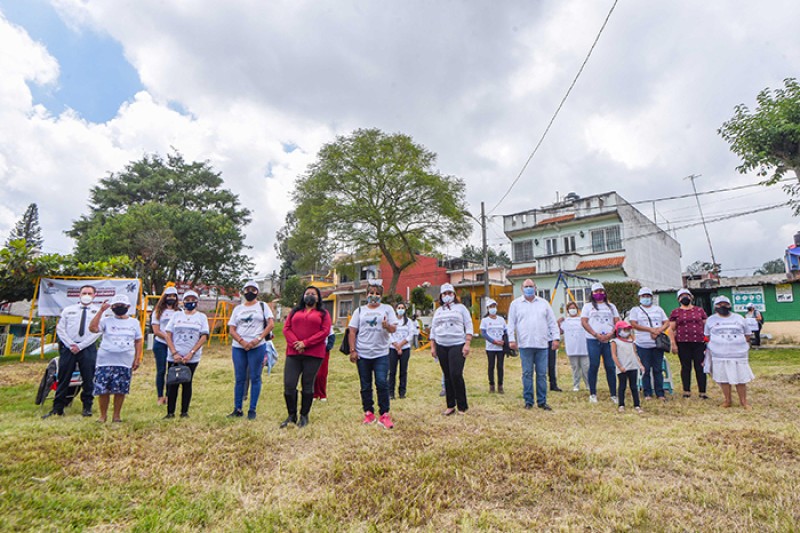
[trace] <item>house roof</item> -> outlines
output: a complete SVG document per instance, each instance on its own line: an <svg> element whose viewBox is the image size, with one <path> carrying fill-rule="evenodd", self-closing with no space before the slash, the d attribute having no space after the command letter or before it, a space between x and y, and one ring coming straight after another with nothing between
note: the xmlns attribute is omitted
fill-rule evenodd
<svg viewBox="0 0 800 533"><path fill-rule="evenodd" d="M619 257L614 257L590 260L585 260L578 263L575 270L588 270L599 269L616 268L622 266L626 256L617 256Z"/></svg>
<svg viewBox="0 0 800 533"><path fill-rule="evenodd" d="M507 278L519 277L523 277L537 274L536 273L536 267L534 266L532 267L527 267L515 268L507 272L506 275Z"/></svg>
<svg viewBox="0 0 800 533"><path fill-rule="evenodd" d="M542 226L552 224L556 224L556 223L569 221L575 219L576 215L573 213L571 214L564 215L548 218L540 221L536 223L536 226Z"/></svg>

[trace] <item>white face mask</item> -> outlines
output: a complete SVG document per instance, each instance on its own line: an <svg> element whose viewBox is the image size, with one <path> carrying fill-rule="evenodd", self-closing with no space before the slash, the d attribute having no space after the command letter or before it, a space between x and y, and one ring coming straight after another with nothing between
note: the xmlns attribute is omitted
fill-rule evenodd
<svg viewBox="0 0 800 533"><path fill-rule="evenodd" d="M493 316L497 314L497 308L495 307L491 307L489 308L488 309L488 313Z"/></svg>
<svg viewBox="0 0 800 533"><path fill-rule="evenodd" d="M569 308L571 309L568 309L568 314L571 316L577 316L578 312L577 309L573 308Z"/></svg>
<svg viewBox="0 0 800 533"><path fill-rule="evenodd" d="M82 294L80 297L80 302L84 305L88 305L92 303L94 298L94 296L89 294Z"/></svg>
<svg viewBox="0 0 800 533"><path fill-rule="evenodd" d="M442 297L442 302L445 304L449 304L453 302L454 300L454 296L452 295L445 295L443 296Z"/></svg>
<svg viewBox="0 0 800 533"><path fill-rule="evenodd" d="M405 312L405 309L397 309L396 312L397 316L400 317L404 316Z"/></svg>
<svg viewBox="0 0 800 533"><path fill-rule="evenodd" d="M631 333L631 331L629 330L620 330L619 333L620 338L626 338L630 337Z"/></svg>

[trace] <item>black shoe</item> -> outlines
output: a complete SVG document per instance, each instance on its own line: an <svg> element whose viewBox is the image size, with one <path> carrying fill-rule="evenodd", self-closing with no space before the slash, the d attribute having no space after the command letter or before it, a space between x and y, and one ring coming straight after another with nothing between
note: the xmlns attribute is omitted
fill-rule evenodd
<svg viewBox="0 0 800 533"><path fill-rule="evenodd" d="M399 399L404 399L406 398L406 394L402 393L404 394L400 394L399 397Z"/></svg>
<svg viewBox="0 0 800 533"><path fill-rule="evenodd" d="M227 418L231 418L242 417L243 415L243 411L238 409L236 409L226 416Z"/></svg>
<svg viewBox="0 0 800 533"><path fill-rule="evenodd" d="M298 422L297 423L297 427L300 428L305 427L309 422L308 417L305 415L301 415Z"/></svg>
<svg viewBox="0 0 800 533"><path fill-rule="evenodd" d="M255 420L256 418L256 411L248 411L248 415L247 416L248 420Z"/></svg>
<svg viewBox="0 0 800 533"><path fill-rule="evenodd" d="M525 409L529 410L533 408L533 404L527 404L526 402L525 407Z"/></svg>
<svg viewBox="0 0 800 533"><path fill-rule="evenodd" d="M167 415L162 418L165 419L172 419L176 416L175 415L174 413L168 413Z"/></svg>
<svg viewBox="0 0 800 533"><path fill-rule="evenodd" d="M290 424L294 424L298 423L296 417L289 416L281 423L279 427L282 429L287 428Z"/></svg>
<svg viewBox="0 0 800 533"><path fill-rule="evenodd" d="M184 412L180 414L180 418L188 418L189 416L188 412Z"/></svg>
<svg viewBox="0 0 800 533"><path fill-rule="evenodd" d="M54 410L51 410L51 411L47 413L40 418L45 419L46 419L52 416L64 416L63 412L58 412Z"/></svg>
<svg viewBox="0 0 800 533"><path fill-rule="evenodd" d="M547 403L538 405L538 409L539 408L546 411L552 411L552 409Z"/></svg>
<svg viewBox="0 0 800 533"><path fill-rule="evenodd" d="M85 417L90 417L92 416L92 412L91 408L84 408L82 412L82 416Z"/></svg>
<svg viewBox="0 0 800 533"><path fill-rule="evenodd" d="M555 392L562 392L564 391L557 386L555 386L550 388L550 391Z"/></svg>

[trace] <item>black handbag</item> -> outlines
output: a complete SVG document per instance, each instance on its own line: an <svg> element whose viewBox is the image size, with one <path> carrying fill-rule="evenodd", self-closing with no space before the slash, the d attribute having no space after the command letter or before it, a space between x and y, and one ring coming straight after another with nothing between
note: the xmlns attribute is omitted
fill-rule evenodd
<svg viewBox="0 0 800 533"><path fill-rule="evenodd" d="M183 364L178 364L167 368L166 385L171 386L184 383L188 383L192 381L192 373L189 367Z"/></svg>
<svg viewBox="0 0 800 533"><path fill-rule="evenodd" d="M505 356L512 357L518 356L516 350L511 349L508 337L508 335L505 331L502 338L503 342L503 352Z"/></svg>
<svg viewBox="0 0 800 533"><path fill-rule="evenodd" d="M351 349L349 338L349 327L345 328L341 344L339 348L340 352L346 355L350 355Z"/></svg>
<svg viewBox="0 0 800 533"><path fill-rule="evenodd" d="M668 335L662 332L658 334L654 340L656 349L666 352L669 352L671 349L671 341ZM639 307L645 314L647 316L650 327L653 327L652 322L650 318L648 313L640 305Z"/></svg>

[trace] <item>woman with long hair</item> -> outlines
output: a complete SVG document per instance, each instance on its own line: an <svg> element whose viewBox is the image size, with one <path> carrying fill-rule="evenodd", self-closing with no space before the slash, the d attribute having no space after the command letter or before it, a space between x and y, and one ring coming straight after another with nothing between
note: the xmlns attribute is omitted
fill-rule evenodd
<svg viewBox="0 0 800 533"><path fill-rule="evenodd" d="M321 292L316 286L307 286L298 303L291 311L285 322L283 331L286 341L286 360L284 370L284 395L288 416L279 426L284 429L293 423L302 428L308 424L308 418L313 402L315 378L325 356L326 341L331 329L331 316L323 306ZM297 386L302 377L302 395L299 420L297 405Z"/></svg>
<svg viewBox="0 0 800 533"><path fill-rule="evenodd" d="M485 339L486 345L485 349L488 357L488 370L489 392L504 394L504 341L503 337L506 332L506 324L505 319L497 314L497 302L490 298L486 300L487 314L481 321L480 326L481 336ZM494 370L496 366L497 370L497 390L495 387Z"/></svg>
<svg viewBox="0 0 800 533"><path fill-rule="evenodd" d="M185 364L190 370L193 377L202 355L202 349L210 333L207 315L198 311L199 297L195 291L189 290L183 294L183 310L175 313L166 327L166 338L169 349L168 362L168 368L180 364ZM178 387L182 388L181 399L181 418L187 418L193 392L192 381L185 383L167 386L167 419L174 418L178 394Z"/></svg>
<svg viewBox="0 0 800 533"><path fill-rule="evenodd" d="M399 387L397 391L400 399L406 398L407 388L407 377L408 365L410 357L410 350L415 329L413 323L406 314L407 308L403 302L398 302L395 307L395 313L398 320L397 328L390 338L389 359L390 370L389 371L389 381L390 399L395 399L395 387L397 383L397 375L398 365L400 370L399 381Z"/></svg>
<svg viewBox="0 0 800 533"><path fill-rule="evenodd" d="M604 287L602 283L596 282L591 285L592 300L584 305L581 315L581 323L586 333L587 345L590 366L588 374L590 394L589 403L597 403L597 384L601 355L603 360L606 376L612 402L617 405L616 366L612 357L610 341L614 336L614 328L616 323L620 321L619 313L614 304L610 303Z"/></svg>
<svg viewBox="0 0 800 533"><path fill-rule="evenodd" d="M440 288L439 306L434 314L431 325L430 336L432 357L437 358L444 374L447 409L443 413L446 417L455 413L466 414L468 407L466 389L463 373L465 363L470 351L470 344L473 334L473 327L471 315L465 306L459 301L451 284L445 283Z"/></svg>
<svg viewBox="0 0 800 533"><path fill-rule="evenodd" d="M158 397L158 405L163 405L167 403L167 399L165 395L165 381L167 365L168 348L165 329L175 312L179 311L178 300L178 294L177 290L173 285L165 289L158 301L151 317L151 326L154 337L153 350L156 366L155 384Z"/></svg>

